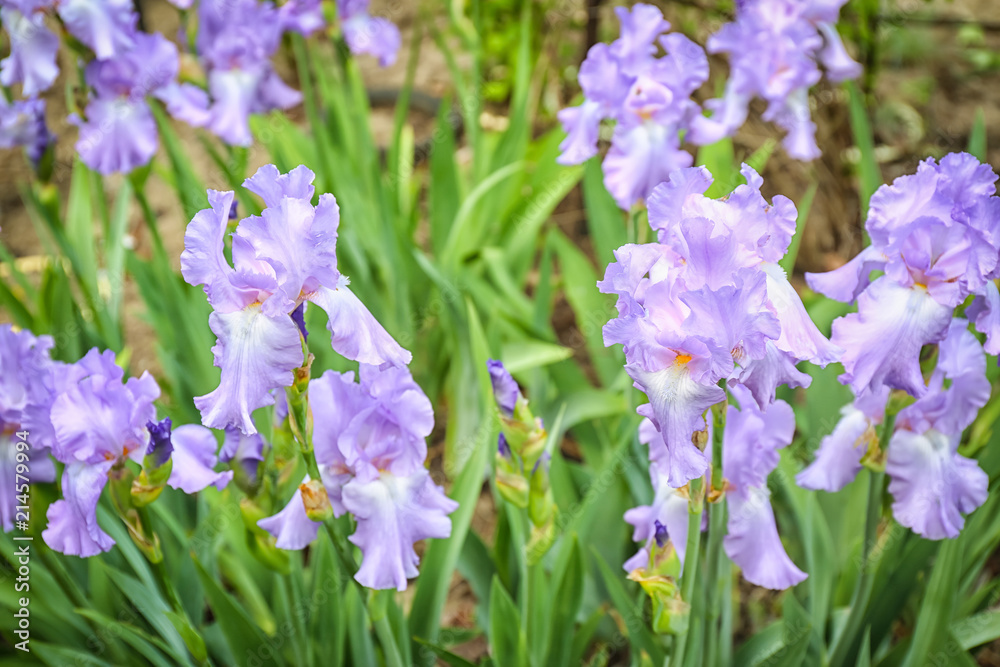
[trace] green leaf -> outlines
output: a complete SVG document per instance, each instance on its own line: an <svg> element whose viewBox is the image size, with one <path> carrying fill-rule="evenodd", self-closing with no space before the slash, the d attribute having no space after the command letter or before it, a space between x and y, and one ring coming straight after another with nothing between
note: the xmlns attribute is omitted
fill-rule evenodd
<svg viewBox="0 0 1000 667"><path fill-rule="evenodd" d="M596 548L592 547L591 551L594 555L604 582L613 604L624 621L627 636L636 656L644 652L649 655L653 663L658 665L664 663L664 654L657 639L652 633L645 618L642 607L634 602L632 597L624 588L624 576L620 568L614 570L609 566Z"/></svg>
<svg viewBox="0 0 1000 667"><path fill-rule="evenodd" d="M582 188L588 228L594 240L595 251L600 265L607 265L614 260L614 251L626 243L626 229L624 215L617 205L614 199L608 192L603 182L603 173L600 160L595 157L585 163Z"/></svg>
<svg viewBox="0 0 1000 667"><path fill-rule="evenodd" d="M234 657L241 662L253 657L257 659L260 665L284 665L278 654L276 646L252 620L242 606L236 602L232 596L223 590L214 577L207 572L196 559L195 563L198 576L204 588L208 604L226 639L228 645Z"/></svg>
<svg viewBox="0 0 1000 667"><path fill-rule="evenodd" d="M445 648L437 644L432 643L418 637L414 637L414 641L421 647L419 657L425 661L431 659L436 656L441 660L451 667L476 667L475 663L469 661L449 651ZM428 656L428 652L432 654Z"/></svg>
<svg viewBox="0 0 1000 667"><path fill-rule="evenodd" d="M1000 638L1000 610L991 610L976 614L952 623L951 632L962 648L966 650L992 642Z"/></svg>
<svg viewBox="0 0 1000 667"><path fill-rule="evenodd" d="M975 120L969 136L967 150L981 162L986 163L987 159L987 135L984 111L982 107L977 108Z"/></svg>
<svg viewBox="0 0 1000 667"><path fill-rule="evenodd" d="M944 541L935 560L926 592L922 600L913 636L913 640L904 663L904 667L922 667L929 656L938 651L946 649L950 637L948 632L962 570L961 564L966 541L961 537Z"/></svg>
<svg viewBox="0 0 1000 667"><path fill-rule="evenodd" d="M555 594L553 601L549 652L544 664L553 667L561 665L571 665L570 659L577 618L583 599L585 566L582 552L577 537L574 535L570 537L569 558L562 568L557 569L561 575L558 581L553 581Z"/></svg>
<svg viewBox="0 0 1000 667"><path fill-rule="evenodd" d="M526 637L521 625L521 619L517 607L498 577L494 576L491 588L490 600L489 629L490 653L495 662L500 665L527 665Z"/></svg>
<svg viewBox="0 0 1000 667"><path fill-rule="evenodd" d="M860 152L859 173L859 190L862 221L867 218L870 197L882 183L882 178L875 154L873 133L862 93L853 80L845 83L849 94L849 118L856 145Z"/></svg>
<svg viewBox="0 0 1000 667"><path fill-rule="evenodd" d="M555 344L534 340L525 340L506 344L502 347L501 359L509 372L515 374L562 361L571 357L573 352L570 348Z"/></svg>

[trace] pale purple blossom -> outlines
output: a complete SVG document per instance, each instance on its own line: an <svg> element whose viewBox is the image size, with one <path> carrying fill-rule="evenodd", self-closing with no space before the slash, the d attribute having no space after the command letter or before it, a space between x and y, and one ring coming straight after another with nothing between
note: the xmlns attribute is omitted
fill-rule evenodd
<svg viewBox="0 0 1000 667"><path fill-rule="evenodd" d="M49 131L45 118L45 101L41 99L20 100L7 104L0 94L0 148L8 148L23 147L32 164L37 166L48 147L55 141L54 135Z"/></svg>
<svg viewBox="0 0 1000 667"><path fill-rule="evenodd" d="M606 187L621 208L628 209L645 198L674 171L692 165L692 156L680 148L680 134L701 113L699 108L690 95L708 79L708 62L703 49L680 33L667 33L670 25L655 6L638 4L631 9L620 7L615 9L621 24L621 36L611 44L598 44L592 47L580 69L579 79L584 95L583 104L562 110L558 116L568 136L560 146L562 153L558 159L561 164L578 164L597 154L600 123L606 118L616 123L611 145L603 164ZM657 50L662 47L666 55L656 57Z"/></svg>
<svg viewBox="0 0 1000 667"><path fill-rule="evenodd" d="M794 0L746 0L737 3L736 21L725 25L707 41L709 53L726 53L730 61L730 74L723 97L708 101L705 105L712 113L711 117L698 117L693 121L690 140L700 144L712 143L732 134L745 122L749 103L756 96L768 103L763 119L774 122L787 132L784 145L789 155L797 159L811 160L821 155L814 138L816 127L811 118L807 91L821 79L824 69L828 79L835 83L860 76L861 68L847 53L834 25L844 0L823 3Z"/></svg>
<svg viewBox="0 0 1000 667"><path fill-rule="evenodd" d="M52 85L59 73L57 57L60 42L58 37L46 26L45 17L46 2L3 0L0 4L0 21L6 29L10 39L10 54L0 62L0 85L11 86L17 83L22 83L21 95L29 99L45 91Z"/></svg>
<svg viewBox="0 0 1000 667"><path fill-rule="evenodd" d="M401 44L401 35L396 25L386 18L371 15L369 11L370 0L336 0L337 11L345 41L352 54L359 55L366 54L377 58L382 68L391 65L395 62Z"/></svg>
<svg viewBox="0 0 1000 667"><path fill-rule="evenodd" d="M306 301L326 310L334 351L364 364L407 364L412 356L399 346L348 288L348 279L337 270L336 248L339 208L332 194L321 194L317 205L312 205L314 173L302 165L283 175L273 165L265 165L243 185L265 201L263 214L242 219L232 235L232 266L226 259L224 249L234 192L208 191L210 207L196 214L188 226L181 261L182 274L189 284L202 285L214 310L208 321L218 340L213 350L215 363L221 370L220 386L210 394L195 399L205 425L222 429L234 425L249 435L257 432L251 417L252 410L275 403L273 389L292 386L294 369L304 364L303 341L292 313Z"/></svg>
<svg viewBox="0 0 1000 667"><path fill-rule="evenodd" d="M359 382L354 382L354 374L329 371L310 383L309 394L315 422L313 436L316 460L335 515L350 513L356 520L356 529L349 539L362 551L362 562L355 579L369 588L405 590L408 579L416 577L419 559L412 546L421 539L449 537L451 525L448 515L458 507L431 478L424 464L427 438L434 424L431 404L405 367L361 365ZM307 518L300 490L296 490L287 506L275 516L259 521L260 526L275 536L278 548L301 549L315 538L319 524Z"/></svg>

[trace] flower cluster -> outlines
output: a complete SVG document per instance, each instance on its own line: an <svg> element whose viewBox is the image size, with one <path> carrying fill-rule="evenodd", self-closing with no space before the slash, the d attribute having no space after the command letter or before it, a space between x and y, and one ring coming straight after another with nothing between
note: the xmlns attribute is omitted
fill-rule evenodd
<svg viewBox="0 0 1000 667"><path fill-rule="evenodd" d="M233 473L215 471L217 443L210 430L198 425L185 425L171 432L169 418L158 422L153 402L159 395L159 388L149 373L123 382L124 373L109 350L101 353L95 348L73 365L51 360L52 338L0 326L0 478L5 495L0 503L0 519L5 532L13 528L16 480L15 447L14 433L21 433L16 442L28 442L28 479L32 482L54 482L56 475L53 459L64 465L61 482L62 498L48 507L48 524L42 535L49 547L62 553L86 557L110 550L115 542L98 524L97 505L105 487L111 482L114 506L129 525L134 538L153 549L133 509L154 501L166 484L191 494L213 485L220 489L227 484Z"/></svg>
<svg viewBox="0 0 1000 667"><path fill-rule="evenodd" d="M360 364L360 381L355 383L354 374L329 371L309 384L309 397L315 419L313 445L322 480L304 480L283 511L258 523L276 538L276 546L283 549L301 549L317 538L321 508L314 500L320 482L336 517L350 511L356 521L356 529L349 539L362 551L363 559L355 579L369 588L405 590L408 579L416 576L419 559L412 545L425 538L444 538L450 535L451 525L448 515L458 507L433 481L424 464L427 437L433 428L433 413L430 402L404 366Z"/></svg>
<svg viewBox="0 0 1000 667"><path fill-rule="evenodd" d="M709 53L726 53L730 60L730 75L723 98L708 101L704 106L713 112L711 118L698 117L692 125L690 140L696 143L708 144L734 133L746 120L748 104L756 96L768 103L763 119L774 122L787 132L784 144L789 155L797 159L811 160L821 155L814 138L816 128L810 117L808 89L820 81L822 65L829 80L835 83L858 77L862 69L847 53L835 27L840 8L846 0L827 2L801 2L797 0L745 0L737 3L737 21L725 25L709 39L707 46Z"/></svg>
<svg viewBox="0 0 1000 667"><path fill-rule="evenodd" d="M45 120L45 101L37 98L16 101L8 104L0 94L0 148L10 149L23 146L31 163L37 167L42 157L55 138L49 130Z"/></svg>
<svg viewBox="0 0 1000 667"><path fill-rule="evenodd" d="M649 199L649 221L659 238L657 243L622 246L598 288L617 297L618 316L604 327L605 345L623 344L628 374L651 401L637 410L648 419L642 438L648 444L658 505L630 513L637 541L653 539L657 520L669 532L678 523L671 519L672 498L690 481L705 475L710 463L705 451L709 427L704 416L708 408L727 402L727 388L741 408L731 406L723 438L723 471L729 483L730 518L726 549L750 581L779 589L793 584L804 576L786 558L763 563L763 555L783 554L767 495L766 476L777 464L776 450L790 442L795 426L790 407L774 398L778 385L808 386L810 378L794 366L804 359L823 366L839 358L840 350L818 332L778 263L795 232L795 205L779 195L771 205L760 195L761 178L745 164L742 173L747 182L720 201L703 196L712 179L705 168L683 169L655 189ZM677 528L670 536L676 549L678 543Z"/></svg>
<svg viewBox="0 0 1000 667"><path fill-rule="evenodd" d="M986 500L987 479L975 463L957 454L959 439L989 397L985 355L1000 353L1000 294L995 281L1000 277L1000 200L995 193L996 174L969 154L949 154L938 163L928 158L914 174L902 177L874 193L866 225L872 243L845 266L825 274L806 274L810 287L836 300L857 302L857 311L834 321L832 341L844 348L842 380L857 396L832 434L823 440L815 463L800 474L799 483L808 488L838 490L860 470L866 452L878 445L870 430L883 420L891 390L900 390L917 400L896 414L885 463L898 522L931 539L957 536L963 524L962 517ZM929 344L938 346L937 363L926 382L921 365L921 349ZM968 329L969 322L986 337L985 349ZM964 317L956 317L956 309L971 298ZM869 274L877 269L885 273L871 282ZM870 457L877 466L882 458L875 452Z"/></svg>
<svg viewBox="0 0 1000 667"><path fill-rule="evenodd" d="M558 161L563 164L580 164L596 154L601 120L610 118L615 124L611 146L603 162L606 187L621 208L627 209L649 196L655 186L665 180L672 171L692 165L691 155L680 149L679 132L688 129L694 119L700 116L700 107L689 98L708 78L708 61L703 49L682 34L668 32L670 25L655 6L639 4L630 10L620 7L615 10L621 23L621 36L611 44L598 43L591 48L580 70L579 78L585 99L581 105L561 110L559 118L567 133ZM665 49L666 55L656 57L658 45Z"/></svg>

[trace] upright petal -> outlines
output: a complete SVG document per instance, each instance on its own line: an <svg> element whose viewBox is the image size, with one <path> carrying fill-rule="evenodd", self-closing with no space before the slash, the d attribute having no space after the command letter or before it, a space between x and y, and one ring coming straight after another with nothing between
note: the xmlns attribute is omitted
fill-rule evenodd
<svg viewBox="0 0 1000 667"><path fill-rule="evenodd" d="M253 410L274 403L274 397L270 392L274 388L291 386L294 380L292 371L303 364L303 355L298 328L289 316L272 318L262 314L260 305L252 305L240 311L229 313L213 312L209 318L210 327L219 339L213 349L215 365L221 369L220 386L213 392L195 399L196 406L201 411L203 423L209 427L223 429L229 426L238 426L246 435L258 432L250 416Z"/></svg>
<svg viewBox="0 0 1000 667"><path fill-rule="evenodd" d="M93 50L99 60L109 59L132 47L135 39L137 16L130 0L61 0L58 4L58 12L70 33L84 44Z"/></svg>

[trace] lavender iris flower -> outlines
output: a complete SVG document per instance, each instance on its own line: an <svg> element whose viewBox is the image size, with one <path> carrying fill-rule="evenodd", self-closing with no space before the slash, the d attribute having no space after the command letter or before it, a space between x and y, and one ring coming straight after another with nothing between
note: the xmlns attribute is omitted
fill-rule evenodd
<svg viewBox="0 0 1000 667"><path fill-rule="evenodd" d="M26 330L16 331L9 324L0 326L0 494L0 525L5 532L13 530L17 501L16 456L19 443L26 442L28 446L30 482L54 482L56 471L48 452L52 442L52 431L40 425L51 407L57 374L61 364L50 359L49 354L54 342L50 336L36 337Z"/></svg>
<svg viewBox="0 0 1000 667"><path fill-rule="evenodd" d="M8 87L21 82L23 96L31 98L48 89L56 79L59 71L56 59L59 47L59 39L45 24L45 12L48 2L33 0L1 0L0 5L0 20L10 36L11 54L0 62L0 84Z"/></svg>
<svg viewBox="0 0 1000 667"><path fill-rule="evenodd" d="M344 38L352 54L358 55L367 54L376 57L383 68L395 62L401 43L401 37L398 28L386 18L371 16L369 12L370 0L337 0L337 11L341 24Z"/></svg>
<svg viewBox="0 0 1000 667"><path fill-rule="evenodd" d="M365 364L408 364L411 354L399 346L348 288L348 279L337 270L336 247L339 208L332 194L321 194L318 205L312 205L314 173L302 165L283 175L272 165L266 165L243 183L247 189L263 198L266 207L261 216L243 218L232 237L232 267L223 253L234 192L208 191L210 207L196 214L188 226L181 261L182 276L192 285L202 285L214 310L208 322L219 340L213 349L215 365L221 368L220 385L213 393L194 399L206 426L222 429L234 425L247 434L257 433L251 417L252 410L275 403L273 389L292 386L293 370L304 363L300 330L290 314L306 300L327 311L334 351Z"/></svg>
<svg viewBox="0 0 1000 667"><path fill-rule="evenodd" d="M693 122L690 140L700 144L712 143L735 132L746 121L748 104L755 96L763 99L769 104L762 118L775 123L787 131L784 144L788 154L796 159L811 160L821 155L814 138L816 126L811 120L808 102L808 89L820 80L824 67L828 79L837 82L858 77L862 68L848 56L834 26L844 0L828 2L801 2L797 0L749 0L737 3L737 21L725 25L709 39L707 46L710 53L729 54L731 74L722 98L708 101L704 106L713 112L711 118L699 117Z"/></svg>
<svg viewBox="0 0 1000 667"><path fill-rule="evenodd" d="M561 164L578 164L597 154L600 123L604 119L614 120L615 128L610 149L604 161L605 185L620 207L626 210L646 197L675 170L692 165L691 155L680 149L679 131L687 129L700 112L698 105L689 98L708 78L708 60L700 47L679 33L664 34L671 27L656 7L639 3L631 9L615 8L621 24L621 37L611 44L595 44L580 69L579 80L585 99L581 105L562 110L558 116L568 135L560 146L562 153L558 159ZM658 58L654 54L661 45L667 54Z"/></svg>
<svg viewBox="0 0 1000 667"><path fill-rule="evenodd" d="M199 25L197 48L208 73L208 92L189 84L182 84L170 90L167 102L173 115L195 126L204 126L229 144L247 146L252 142L249 124L250 114L290 108L301 102L301 94L287 86L273 69L270 59L279 47L283 31L299 25L306 29L314 23L307 7L304 16L280 10L271 4L254 0L204 0L198 7Z"/></svg>
<svg viewBox="0 0 1000 667"><path fill-rule="evenodd" d="M45 101L41 99L31 99L14 102L8 105L0 95L0 148L24 147L27 155L33 165L37 166L42 157L55 138L49 130L45 120Z"/></svg>
<svg viewBox="0 0 1000 667"><path fill-rule="evenodd" d="M418 558L412 546L421 539L449 537L451 525L447 515L458 507L431 478L423 463L426 456L425 440L434 425L431 404L405 367L395 366L380 367L361 364L360 382L354 382L354 374L329 371L310 383L310 399L315 421L313 437L316 458L335 516L350 512L356 520L356 532L349 538L362 552L362 564L355 577L362 585L377 589L394 588L404 591L408 579L417 575ZM275 537L278 548L301 549L315 538L319 524L307 518L299 489L279 514L258 523Z"/></svg>
<svg viewBox="0 0 1000 667"><path fill-rule="evenodd" d="M159 34L136 33L133 39L134 48L107 60L93 60L85 69L85 79L95 94L85 109L86 119L71 116L70 121L81 129L76 147L84 164L103 174L131 171L148 163L155 154L158 144L158 132L154 116L145 99L147 95L159 95L173 86L178 69L178 54L175 46Z"/></svg>
<svg viewBox="0 0 1000 667"><path fill-rule="evenodd" d="M773 402L777 385L807 386L809 378L795 369L794 363L805 360L824 365L837 359L841 351L824 338L812 323L777 262L786 251L795 227L795 206L780 195L769 205L760 194L761 178L746 165L742 172L747 181L724 200L712 200L703 196L712 179L705 168L682 169L654 190L649 201L649 220L660 242L620 247L599 286L602 292L617 294L618 317L604 327L605 345L623 344L628 374L651 401L638 410L652 421L662 436L663 447L650 452L667 472L669 484L676 488L703 474L708 464L705 454L691 442L692 434L706 428L703 412L726 397L719 381L745 385L762 411Z"/></svg>
<svg viewBox="0 0 1000 667"><path fill-rule="evenodd" d="M148 373L122 382L124 374L111 351L100 352L95 348L77 363L67 367L61 375L61 386L49 413L55 436L52 448L53 456L65 465L61 483L63 498L50 505L47 514L48 524L42 535L49 547L62 553L86 557L111 549L115 542L97 523L97 503L113 468L124 465L127 460L141 462L151 446L163 445L153 401L159 396L159 386ZM173 463L168 485L192 493L213 484L222 489L233 473L214 473L216 441L209 430L197 425L187 425L174 430L170 438Z"/></svg>
<svg viewBox="0 0 1000 667"><path fill-rule="evenodd" d="M1000 331L995 280L1000 276L1000 199L995 194L996 174L969 154L954 153L944 157L938 165L932 158L922 162L916 174L898 178L892 185L884 185L873 195L866 225L872 244L842 268L823 274L806 274L810 287L837 300L858 302L858 312L834 321L832 341L846 350L843 359L846 372L840 377L858 396L886 385L920 397L927 391L920 369L919 353L922 346L942 341L948 331L954 308L971 295L977 295L971 310L977 329L986 334L989 349L996 350L1000 343ZM876 268L886 273L869 284L868 274Z"/></svg>

